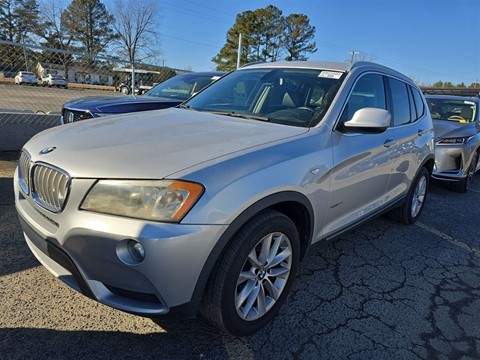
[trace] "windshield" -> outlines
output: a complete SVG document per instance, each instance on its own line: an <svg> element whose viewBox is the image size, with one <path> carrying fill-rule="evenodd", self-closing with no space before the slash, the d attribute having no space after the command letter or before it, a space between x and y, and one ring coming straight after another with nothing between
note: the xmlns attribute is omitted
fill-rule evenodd
<svg viewBox="0 0 480 360"><path fill-rule="evenodd" d="M185 100L211 83L219 78L219 76L186 74L184 75L179 75L169 79L159 84L147 92L145 95L151 96L166 97L177 98L175 99Z"/></svg>
<svg viewBox="0 0 480 360"><path fill-rule="evenodd" d="M238 117L248 118L304 127L314 126L322 119L331 103L343 79L342 73L310 69L288 68L265 68L251 69L247 68L233 72L212 85L204 91L185 103L184 106L194 110L211 112Z"/></svg>
<svg viewBox="0 0 480 360"><path fill-rule="evenodd" d="M463 123L469 123L474 122L477 111L477 106L474 101L450 99L443 99L427 98L427 102L433 120L442 120L451 121Z"/></svg>

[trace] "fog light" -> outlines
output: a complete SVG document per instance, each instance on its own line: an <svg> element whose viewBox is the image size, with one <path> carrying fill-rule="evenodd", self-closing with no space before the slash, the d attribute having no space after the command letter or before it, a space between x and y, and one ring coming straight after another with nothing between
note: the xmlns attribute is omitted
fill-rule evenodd
<svg viewBox="0 0 480 360"><path fill-rule="evenodd" d="M130 240L127 245L129 254L135 261L139 262L143 261L143 260L145 256L145 250L142 245L138 242L136 241Z"/></svg>

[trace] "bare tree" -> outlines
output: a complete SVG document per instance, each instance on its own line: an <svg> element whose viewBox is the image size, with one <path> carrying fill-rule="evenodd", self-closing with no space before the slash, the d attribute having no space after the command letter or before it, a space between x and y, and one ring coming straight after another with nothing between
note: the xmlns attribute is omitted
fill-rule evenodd
<svg viewBox="0 0 480 360"><path fill-rule="evenodd" d="M115 0L113 13L115 17L115 21L114 28L119 37L116 44L122 53L127 56L130 62L143 61L149 58L153 58L159 54L157 38L157 33L159 14L158 2L155 0Z"/></svg>
<svg viewBox="0 0 480 360"><path fill-rule="evenodd" d="M65 25L65 16L64 12L65 6L63 1L59 0L50 0L44 2L41 7L42 20L37 29L37 35L41 40L40 45L51 48L63 50L73 50L74 36L71 32L68 31ZM69 66L72 61L73 56L69 53L63 52L56 52L47 50L42 52L40 60L49 63L60 64L64 66L65 76L69 79Z"/></svg>
<svg viewBox="0 0 480 360"><path fill-rule="evenodd" d="M51 0L43 3L41 7L42 20L43 20L36 34L45 40L41 45L42 45L63 50L71 50L71 45L74 40L74 36L68 32L65 26L65 18L61 16L65 7L63 1Z"/></svg>

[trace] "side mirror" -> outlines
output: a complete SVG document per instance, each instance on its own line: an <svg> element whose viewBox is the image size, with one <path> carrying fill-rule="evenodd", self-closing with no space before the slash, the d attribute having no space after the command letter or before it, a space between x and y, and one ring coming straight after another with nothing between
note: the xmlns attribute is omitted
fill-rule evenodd
<svg viewBox="0 0 480 360"><path fill-rule="evenodd" d="M390 126L391 120L391 115L389 111L383 109L373 108L363 108L356 111L353 116L351 120L347 121L343 124L346 129L355 131L371 133L380 133L386 130Z"/></svg>

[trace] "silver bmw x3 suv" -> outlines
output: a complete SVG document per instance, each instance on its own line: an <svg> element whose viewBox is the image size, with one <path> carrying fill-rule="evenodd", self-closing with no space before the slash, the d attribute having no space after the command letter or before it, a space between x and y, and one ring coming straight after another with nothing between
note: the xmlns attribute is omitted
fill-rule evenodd
<svg viewBox="0 0 480 360"><path fill-rule="evenodd" d="M423 208L434 163L434 134L430 114L420 90L410 79L391 69L372 63L282 62L251 65L230 73L177 108L107 117L103 121L89 120L48 130L32 138L22 150L15 181L16 206L28 246L41 263L60 279L84 294L102 303L127 312L147 316L193 317L199 311L217 327L234 335L248 335L263 327L276 315L287 296L302 258L313 245L323 243L366 220L388 211L394 219L409 224L417 220Z"/></svg>

